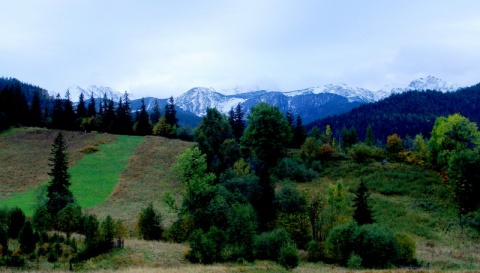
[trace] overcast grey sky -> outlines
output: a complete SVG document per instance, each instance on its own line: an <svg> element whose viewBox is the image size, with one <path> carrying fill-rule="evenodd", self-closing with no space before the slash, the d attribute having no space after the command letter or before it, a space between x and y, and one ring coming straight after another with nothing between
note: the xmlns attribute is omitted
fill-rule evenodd
<svg viewBox="0 0 480 273"><path fill-rule="evenodd" d="M92 84L110 87L121 92L127 90L136 97L151 96L162 98L178 95L195 86L212 87L218 91L240 87L248 89L264 88L272 90L287 91L340 82L377 91L386 84L404 86L414 79L431 75L466 87L480 82L480 1L367 1L238 0L161 1L53 0L0 0L0 76L11 77L63 94L68 87L74 84L85 88Z"/></svg>

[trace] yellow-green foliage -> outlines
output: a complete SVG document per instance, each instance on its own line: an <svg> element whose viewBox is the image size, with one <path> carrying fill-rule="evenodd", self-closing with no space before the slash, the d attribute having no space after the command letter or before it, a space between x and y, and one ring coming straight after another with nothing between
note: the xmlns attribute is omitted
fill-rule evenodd
<svg viewBox="0 0 480 273"><path fill-rule="evenodd" d="M89 154L94 153L100 150L99 149L97 146L92 145L88 145L80 149L80 152L84 154Z"/></svg>
<svg viewBox="0 0 480 273"><path fill-rule="evenodd" d="M398 247L398 254L397 263L407 265L416 263L415 262L416 244L414 240L413 240L407 235L403 233L399 233L395 235L395 239Z"/></svg>

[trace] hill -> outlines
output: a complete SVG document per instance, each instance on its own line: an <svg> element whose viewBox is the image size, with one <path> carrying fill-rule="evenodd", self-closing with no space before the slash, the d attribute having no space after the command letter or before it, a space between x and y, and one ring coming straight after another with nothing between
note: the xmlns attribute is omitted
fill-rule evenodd
<svg viewBox="0 0 480 273"><path fill-rule="evenodd" d="M470 232L461 233L460 229L449 225L456 220L455 209L450 209L442 195L442 182L438 174L419 167L393 163L384 166L378 163L362 165L347 161L341 161L331 166L325 165L319 177L310 182L296 184L300 191L309 192L324 191L328 185L342 179L351 193L357 186L360 180L366 181L368 186L373 189L372 199L374 216L377 222L399 232L404 232L413 238L417 245L417 256L425 266L428 262L432 268L469 269L480 269L480 263L478 234ZM192 143L158 137L120 137L104 134L90 134L70 132L65 132L72 167L79 166L87 158L78 150L87 145L103 144L133 145L133 150L106 201L86 210L90 213L96 213L101 220L107 215L124 221L131 235L135 237L134 230L137 214L151 202L163 213L164 225L168 226L178 217L166 208L160 197L166 192L173 194L179 203L183 189L170 169L175 161L175 157ZM153 268L178 272L280 272L285 270L272 262L259 262L249 265L224 264L212 266L191 265L182 258L186 249L185 245L160 242L148 242L130 238L125 241L126 248L97 258L81 265L83 269L102 269ZM32 128L22 128L0 133L0 145L8 153L1 153L0 170L8 170L0 173L0 179L11 182L3 184L0 192L13 196L26 190L34 188L45 182L49 178L44 174L48 171L47 160L52 139L58 131ZM321 264L304 263L294 272L331 272L332 267ZM0 207L7 196L3 194L0 198ZM133 138L138 138L141 142L130 143ZM100 175L101 171L92 172L92 176ZM105 145L98 145L100 151L104 150ZM16 174L8 179L10 171ZM334 272L345 272L338 268Z"/></svg>
<svg viewBox="0 0 480 273"><path fill-rule="evenodd" d="M407 135L411 137L421 133L425 137L429 137L430 132L436 118L440 116L445 116L458 113L468 118L472 121L478 124L480 120L478 113L480 112L480 84L470 87L461 89L456 92L452 92L444 93L430 90L424 91L410 91L399 94L394 94L389 97L374 103L361 105L344 114L336 115L314 121L306 125L308 130L314 127L323 128L327 125L329 125L338 138L343 127L349 128L354 126L360 139L363 140L366 134L366 128L371 124L373 133L377 141L385 142L388 135L396 133L403 138Z"/></svg>

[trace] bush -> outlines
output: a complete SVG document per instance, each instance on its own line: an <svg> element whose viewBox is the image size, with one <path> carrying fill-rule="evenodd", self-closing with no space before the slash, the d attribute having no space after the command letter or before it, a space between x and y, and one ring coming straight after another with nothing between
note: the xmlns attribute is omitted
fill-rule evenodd
<svg viewBox="0 0 480 273"><path fill-rule="evenodd" d="M305 182L310 181L318 176L318 173L312 170L307 168L304 164L292 158L285 158L281 160L275 169L274 172L275 177L279 180L289 179L294 181L301 182Z"/></svg>
<svg viewBox="0 0 480 273"><path fill-rule="evenodd" d="M188 240L190 246L190 250L186 253L186 259L193 263L211 264L217 261L217 246L215 241L207 235L203 233L202 229L196 229L192 234Z"/></svg>
<svg viewBox="0 0 480 273"><path fill-rule="evenodd" d="M416 248L415 240L414 242L408 235L401 233L395 235L395 239L398 247L398 256L395 262L398 265L413 265L417 263L415 256Z"/></svg>
<svg viewBox="0 0 480 273"><path fill-rule="evenodd" d="M353 145L349 150L349 155L355 162L360 164L367 163L380 160L384 157L383 152L377 148L361 143L360 143Z"/></svg>
<svg viewBox="0 0 480 273"><path fill-rule="evenodd" d="M396 241L392 232L384 227L373 224L369 225L364 225L358 228L358 232L353 240L355 243L357 253L362 259L362 266L369 268L383 268L387 267L394 262L398 255L398 247Z"/></svg>
<svg viewBox="0 0 480 273"><path fill-rule="evenodd" d="M26 221L24 225L20 231L19 234L18 240L20 244L20 248L22 252L22 253L29 254L34 252L37 240L37 235L36 237L34 233L30 222Z"/></svg>
<svg viewBox="0 0 480 273"><path fill-rule="evenodd" d="M224 259L231 260L240 259L253 260L253 239L257 226L256 218L257 220L256 214L253 208L250 204L234 204L228 216L228 225L227 236L230 247L230 253Z"/></svg>
<svg viewBox="0 0 480 273"><path fill-rule="evenodd" d="M277 261L279 257L280 250L282 246L288 244L292 244L289 234L283 229L276 229L270 232L265 232L259 235L254 236L253 242L254 246L254 254L255 258L263 260L268 260Z"/></svg>
<svg viewBox="0 0 480 273"><path fill-rule="evenodd" d="M355 243L354 239L358 229L357 223L354 220L346 224L338 226L331 230L326 240L325 245L325 252L326 256L334 262L336 262L344 266L346 266L351 254L355 247Z"/></svg>
<svg viewBox="0 0 480 273"><path fill-rule="evenodd" d="M17 239L20 230L23 226L26 218L24 213L20 208L16 207L15 207L11 209L10 214L10 219L8 229L8 234L9 238L13 239Z"/></svg>
<svg viewBox="0 0 480 273"><path fill-rule="evenodd" d="M92 145L88 145L80 149L80 152L84 154L91 154L99 151L99 148L96 146Z"/></svg>
<svg viewBox="0 0 480 273"><path fill-rule="evenodd" d="M142 210L138 218L137 223L137 228L138 232L142 239L147 240L161 240L163 232L163 228L161 224L162 220L161 216L158 212L154 210L152 202L148 207Z"/></svg>
<svg viewBox="0 0 480 273"><path fill-rule="evenodd" d="M350 256L349 260L348 258L347 267L350 269L362 269L362 258L358 255L354 253L353 252Z"/></svg>
<svg viewBox="0 0 480 273"><path fill-rule="evenodd" d="M287 243L280 248L279 257L278 261L280 265L289 270L294 268L298 266L300 258L297 250L295 244L291 243Z"/></svg>
<svg viewBox="0 0 480 273"><path fill-rule="evenodd" d="M314 241L310 241L307 245L307 261L312 262L318 262L323 260L325 256L324 244L320 242L313 240Z"/></svg>
<svg viewBox="0 0 480 273"><path fill-rule="evenodd" d="M181 243L187 241L189 237L192 233L195 228L195 224L193 219L189 214L185 214L178 217L180 218L176 220L165 233L165 237L168 241L172 242Z"/></svg>

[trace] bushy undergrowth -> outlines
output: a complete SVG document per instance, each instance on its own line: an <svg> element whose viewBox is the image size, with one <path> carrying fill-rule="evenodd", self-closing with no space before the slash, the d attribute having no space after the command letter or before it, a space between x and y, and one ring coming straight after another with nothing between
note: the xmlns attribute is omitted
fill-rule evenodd
<svg viewBox="0 0 480 273"><path fill-rule="evenodd" d="M318 176L317 172L313 170L308 168L300 159L292 158L287 157L281 160L275 169L273 173L275 177L279 180L289 179L290 180L300 182L305 182L310 181Z"/></svg>
<svg viewBox="0 0 480 273"><path fill-rule="evenodd" d="M367 268L386 268L395 265L409 265L416 264L415 253L415 244L407 235L403 234L396 235L390 230L384 227L374 224L358 226L355 222L351 222L337 227L333 229L327 239L325 246L325 250L327 258L342 265L357 268L359 267L359 261L361 261L361 266Z"/></svg>

